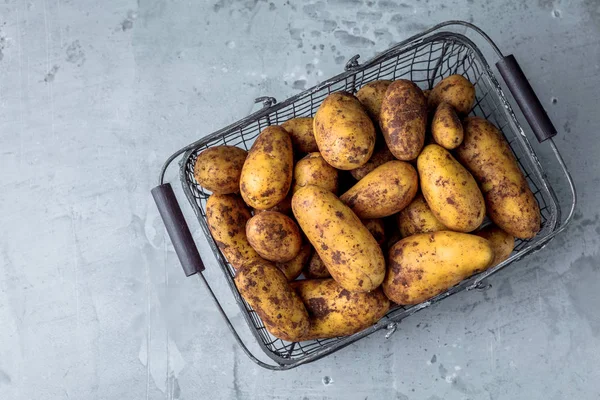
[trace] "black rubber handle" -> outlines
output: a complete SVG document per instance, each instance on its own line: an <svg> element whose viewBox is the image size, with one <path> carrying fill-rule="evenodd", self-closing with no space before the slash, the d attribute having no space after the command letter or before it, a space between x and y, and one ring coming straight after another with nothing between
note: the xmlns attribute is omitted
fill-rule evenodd
<svg viewBox="0 0 600 400"><path fill-rule="evenodd" d="M166 183L156 187L151 190L153 197L172 243L185 273L188 277L204 270L205 268L189 229L176 198L173 190L170 184Z"/></svg>
<svg viewBox="0 0 600 400"><path fill-rule="evenodd" d="M540 102L538 98L514 56L509 55L502 58L496 65L505 82L519 106L537 138L540 143L556 135L557 131Z"/></svg>

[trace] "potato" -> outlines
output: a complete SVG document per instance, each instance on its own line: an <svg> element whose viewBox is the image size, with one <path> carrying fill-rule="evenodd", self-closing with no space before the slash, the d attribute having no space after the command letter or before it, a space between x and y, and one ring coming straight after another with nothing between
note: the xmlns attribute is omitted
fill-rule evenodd
<svg viewBox="0 0 600 400"><path fill-rule="evenodd" d="M385 227L383 220L379 218L373 219L366 219L362 220L363 224L369 231L375 239L380 246L386 241Z"/></svg>
<svg viewBox="0 0 600 400"><path fill-rule="evenodd" d="M514 237L496 226L492 225L488 225L476 233L476 235L488 240L490 243L494 253L494 258L491 266L497 265L509 258L514 248L515 242Z"/></svg>
<svg viewBox="0 0 600 400"><path fill-rule="evenodd" d="M270 211L266 211L256 215L249 219L246 225L246 235L250 244L260 256L269 261L282 262L287 262L293 259L298 253L302 245L302 238L298 227L294 221L289 217L281 213Z"/></svg>
<svg viewBox="0 0 600 400"><path fill-rule="evenodd" d="M380 126L389 150L399 160L407 161L415 159L423 148L427 123L427 102L420 88L411 81L401 79L394 82L389 86L382 103L380 118Z"/></svg>
<svg viewBox="0 0 600 400"><path fill-rule="evenodd" d="M314 278L328 278L332 276L323 262L316 251L312 255L308 265L304 268L303 273L305 277L309 279Z"/></svg>
<svg viewBox="0 0 600 400"><path fill-rule="evenodd" d="M281 126L288 132L291 138L294 150L301 153L309 153L318 151L317 143L316 142L313 131L313 117L297 117L284 122Z"/></svg>
<svg viewBox="0 0 600 400"><path fill-rule="evenodd" d="M427 89L422 91L423 93L423 94L427 100L428 100L431 90Z"/></svg>
<svg viewBox="0 0 600 400"><path fill-rule="evenodd" d="M413 166L405 162L395 160L383 164L368 174L339 198L350 207L358 217L364 219L385 217L397 213L410 203L418 190L418 176Z"/></svg>
<svg viewBox="0 0 600 400"><path fill-rule="evenodd" d="M361 180L365 176L379 166L384 164L389 161L395 160L395 158L384 143L378 149L376 149L370 159L361 167L354 169L350 171L351 175L357 180Z"/></svg>
<svg viewBox="0 0 600 400"><path fill-rule="evenodd" d="M300 298L288 283L286 278L282 272L270 262L263 260L246 265L236 273L235 283L241 295L257 313L270 333L283 340L290 341L296 341L308 334L310 322L306 308Z"/></svg>
<svg viewBox="0 0 600 400"><path fill-rule="evenodd" d="M344 289L334 279L312 279L294 282L290 284L302 300L308 310L310 323L309 331L301 340L307 340L345 336L359 332L371 326L381 319L389 311L390 304L380 288L364 293L352 293Z"/></svg>
<svg viewBox="0 0 600 400"><path fill-rule="evenodd" d="M357 168L365 164L373 153L376 135L374 126L360 102L352 94L345 92L337 92L329 95L318 108L314 120L314 134L321 155L331 166L343 170L349 170Z"/></svg>
<svg viewBox="0 0 600 400"><path fill-rule="evenodd" d="M258 209L268 209L280 203L287 195L291 185L293 169L293 154L291 140L287 132L279 126L269 126L260 133L253 145L243 166L240 179L241 194L245 202L251 207Z"/></svg>
<svg viewBox="0 0 600 400"><path fill-rule="evenodd" d="M490 242L476 235L447 231L418 234L403 239L394 245L389 252L389 261L388 272L383 284L383 290L387 297L394 302L401 305L418 304L431 298L441 293L474 274L482 271L488 268L493 260L494 255Z"/></svg>
<svg viewBox="0 0 600 400"><path fill-rule="evenodd" d="M227 194L239 192L241 170L248 153L244 150L233 146L215 146L202 151L197 157L194 168L194 176L198 184L215 194Z"/></svg>
<svg viewBox="0 0 600 400"><path fill-rule="evenodd" d="M439 221L429 207L422 194L418 194L410 204L397 215L397 222L400 233L403 238L416 234L433 232L443 230L448 230L448 228Z"/></svg>
<svg viewBox="0 0 600 400"><path fill-rule="evenodd" d="M434 87L431 91L428 100L429 104L432 109L436 109L441 102L449 103L459 115L467 115L473 106L475 101L475 89L472 83L461 75L452 75L445 78L434 86Z"/></svg>
<svg viewBox="0 0 600 400"><path fill-rule="evenodd" d="M287 193L289 194L280 202L274 206L269 208L265 210L253 209L254 216L255 215L265 211L272 211L279 212L286 215L292 215L291 202L291 193Z"/></svg>
<svg viewBox="0 0 600 400"><path fill-rule="evenodd" d="M355 95L362 104L371 118L375 123L379 122L380 111L384 96L388 88L392 81L388 80L379 80L365 84Z"/></svg>
<svg viewBox="0 0 600 400"><path fill-rule="evenodd" d="M500 131L491 123L480 117L469 117L464 120L465 137L462 145L457 148L456 153L457 157L471 172L480 184L486 200L489 217L496 225L511 235L521 239L528 239L534 237L540 229L541 219L539 206L508 144Z"/></svg>
<svg viewBox="0 0 600 400"><path fill-rule="evenodd" d="M485 216L485 205L483 196L475 180L471 175L447 150L436 144L427 145L418 158L417 166L421 182L422 193L431 210L439 221L451 230L462 232L470 232L480 226Z"/></svg>
<svg viewBox="0 0 600 400"><path fill-rule="evenodd" d="M314 152L309 154L297 162L294 171L294 178L295 182L292 191L295 192L300 188L310 184L318 186L337 194L338 186L338 171L324 160L320 153Z"/></svg>
<svg viewBox="0 0 600 400"><path fill-rule="evenodd" d="M385 262L382 251L374 238L358 217L331 192L313 185L308 185L297 191L292 198L292 206L293 212L300 226L335 280L348 291L357 292L367 292L375 289L380 285L385 274Z"/></svg>
<svg viewBox="0 0 600 400"><path fill-rule="evenodd" d="M211 234L222 253L234 269L238 270L246 263L262 259L257 252L253 249L248 240L245 229L246 223L251 217L250 213L243 201L239 196L234 194L220 195L213 194L208 199L206 205L206 211L207 221Z"/></svg>
<svg viewBox="0 0 600 400"><path fill-rule="evenodd" d="M433 138L437 144L449 150L451 150L457 147L462 143L463 137L463 128L459 118L453 108L449 103L443 102L438 105L431 124L431 130Z"/></svg>
<svg viewBox="0 0 600 400"><path fill-rule="evenodd" d="M284 274L288 281L293 281L301 274L303 269L308 262L311 256L312 252L312 246L308 243L303 245L298 253L294 258L287 262L279 263L275 263L276 267L280 269Z"/></svg>

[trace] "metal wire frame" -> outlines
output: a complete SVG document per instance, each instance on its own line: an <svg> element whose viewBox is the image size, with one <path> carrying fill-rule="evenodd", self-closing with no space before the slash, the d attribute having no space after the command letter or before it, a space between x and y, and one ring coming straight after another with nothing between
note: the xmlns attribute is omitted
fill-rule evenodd
<svg viewBox="0 0 600 400"><path fill-rule="evenodd" d="M182 149L168 159L161 173L161 179L168 164L182 152L186 152L180 163L180 176L184 191L196 215L246 321L263 351L276 362L275 366L260 361L246 348L218 302L206 280L202 277L230 328L248 355L256 362L265 367L273 369L286 369L315 360L340 349L377 330L387 327L393 329L396 322L450 295L466 289L477 287L484 279L509 264L545 244L561 229L560 206L537 158L518 123L498 83L478 48L465 36L450 32L441 32L427 36L442 25L409 39L360 66L352 59L347 66L347 72L330 79L275 106L268 99L266 108ZM266 329L258 316L239 294L233 282L234 270L227 262L212 239L206 221L205 208L206 200L210 194L197 184L193 175L193 167L198 154L208 147L225 144L249 149L261 130L272 124L279 124L296 116L312 116L324 98L332 92L343 90L355 93L364 84L380 79L410 79L424 88L432 88L440 79L455 73L465 75L476 87L476 101L471 114L485 117L497 126L506 137L538 202L542 216L542 229L536 237L530 240L517 240L515 248L510 258L501 264L483 273L470 278L431 300L416 306L395 308L375 325L357 334L347 337L294 343L286 342L272 336ZM553 150L569 182L573 195L573 201L570 213L563 225L571 219L576 196L570 177L552 141ZM477 28L470 25L489 41L492 41ZM497 47L491 42L493 48L501 55ZM458 22L466 26L471 24Z"/></svg>

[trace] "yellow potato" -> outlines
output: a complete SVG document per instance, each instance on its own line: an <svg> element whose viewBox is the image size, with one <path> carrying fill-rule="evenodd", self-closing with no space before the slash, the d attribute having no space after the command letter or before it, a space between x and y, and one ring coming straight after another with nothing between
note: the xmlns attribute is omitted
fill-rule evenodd
<svg viewBox="0 0 600 400"><path fill-rule="evenodd" d="M292 215L291 202L291 195L289 192L288 195L280 202L274 206L269 208L265 210L253 209L254 216L255 215L265 211L272 211L279 212L286 215Z"/></svg>
<svg viewBox="0 0 600 400"><path fill-rule="evenodd" d="M405 162L395 160L386 163L378 167L368 174L339 198L350 207L358 217L364 219L385 217L399 212L411 202L418 189L418 176L413 166Z"/></svg>
<svg viewBox="0 0 600 400"><path fill-rule="evenodd" d="M202 151L197 157L194 168L194 176L198 184L215 194L227 194L239 192L240 178L241 170L248 153L244 150L233 146L215 146Z"/></svg>
<svg viewBox="0 0 600 400"><path fill-rule="evenodd" d="M306 265L303 271L304 276L308 279L328 278L332 276L327 269L327 268L316 251L312 255L308 265Z"/></svg>
<svg viewBox="0 0 600 400"><path fill-rule="evenodd" d="M293 188L293 192L295 192L300 188L310 184L318 186L337 194L338 186L338 170L328 164L318 152L314 152L309 154L297 162L294 171L294 178L295 182Z"/></svg>
<svg viewBox="0 0 600 400"><path fill-rule="evenodd" d="M290 137L286 131L279 126L269 126L263 130L254 143L243 166L240 179L241 194L245 202L251 207L258 209L268 209L280 203L287 195L291 185L293 169L293 151Z"/></svg>
<svg viewBox="0 0 600 400"><path fill-rule="evenodd" d="M308 262L311 256L312 250L312 245L308 244L303 245L298 253L294 258L287 262L279 263L275 263L276 267L280 269L284 274L288 281L293 281L301 274L303 269Z"/></svg>
<svg viewBox="0 0 600 400"><path fill-rule="evenodd" d="M292 198L292 208L295 216L300 226L333 277L339 284L347 290L354 292L368 292L378 287L381 283L385 274L385 262L382 251L374 238L358 217L331 192L313 185L308 185L297 191Z"/></svg>
<svg viewBox="0 0 600 400"><path fill-rule="evenodd" d="M379 218L373 219L366 219L362 220L363 224L369 231L375 239L380 246L386 241L385 226L383 220Z"/></svg>
<svg viewBox="0 0 600 400"><path fill-rule="evenodd" d="M462 76L460 75L452 75L445 78L437 84L435 86L431 91L428 100L429 104L432 109L436 109L441 102L449 103L459 115L467 115L475 103L475 89L472 83Z"/></svg>
<svg viewBox="0 0 600 400"><path fill-rule="evenodd" d="M238 271L245 263L262 259L258 254L251 246L246 235L245 227L246 223L251 217L250 213L243 201L239 196L234 194L220 195L213 194L208 199L206 205L206 213L209 230L217 245L229 263Z"/></svg>
<svg viewBox="0 0 600 400"><path fill-rule="evenodd" d="M241 295L256 312L269 332L280 339L293 342L305 337L308 333L310 323L306 308L296 292L292 289L283 273L270 262L264 260L246 265L236 273L235 284Z"/></svg>
<svg viewBox="0 0 600 400"><path fill-rule="evenodd" d="M476 182L469 172L446 150L438 145L432 144L425 147L418 158L417 165L421 182L421 189L424 197L431 210L439 221L451 230L462 232L470 232L480 226L485 216L485 205L483 196Z"/></svg>
<svg viewBox="0 0 600 400"><path fill-rule="evenodd" d="M389 161L395 160L395 158L389 150L385 144L376 149L370 159L361 167L354 169L350 171L351 175L357 180L361 180L365 176L379 166L384 164Z"/></svg>
<svg viewBox="0 0 600 400"><path fill-rule="evenodd" d="M433 138L437 144L449 150L451 150L457 147L462 143L463 137L463 128L459 118L453 108L449 103L443 102L438 105L431 124L431 130Z"/></svg>
<svg viewBox="0 0 600 400"><path fill-rule="evenodd" d="M298 227L294 221L289 217L281 213L270 211L266 211L253 216L246 224L246 235L250 244L260 256L269 261L282 262L287 262L293 259L298 253L302 245L302 238Z"/></svg>
<svg viewBox="0 0 600 400"><path fill-rule="evenodd" d="M494 252L494 258L491 267L499 264L508 258L511 254L514 248L515 242L514 237L496 226L492 225L489 225L475 233L479 236L488 240L489 241Z"/></svg>
<svg viewBox="0 0 600 400"><path fill-rule="evenodd" d="M411 203L398 214L397 219L399 230L402 237L407 237L415 234L432 232L444 230L448 230L448 228L439 221L429 207L422 194L418 194Z"/></svg>
<svg viewBox="0 0 600 400"><path fill-rule="evenodd" d="M476 235L447 231L418 234L403 239L394 245L389 252L389 261L388 272L383 284L383 290L387 297L394 302L401 305L418 304L444 292L448 289L474 274L485 270L491 265L494 255L491 245L488 241Z"/></svg>
<svg viewBox="0 0 600 400"><path fill-rule="evenodd" d="M346 92L337 92L329 95L323 102L318 109L314 119L314 134L321 155L331 166L343 170L349 170L357 168L365 164L373 153L376 135L374 125L361 104L355 96Z"/></svg>
<svg viewBox="0 0 600 400"><path fill-rule="evenodd" d="M313 132L313 117L296 117L285 122L281 125L289 134L292 141L293 147L297 152L306 153L317 152L318 150L317 144Z"/></svg>
<svg viewBox="0 0 600 400"><path fill-rule="evenodd" d="M331 338L350 335L361 331L371 326L381 319L389 311L390 304L380 288L364 293L352 293L344 289L334 279L313 279L293 282L291 285L302 300L308 310L310 322L309 332L301 340L308 340L324 338Z"/></svg>
<svg viewBox="0 0 600 400"><path fill-rule="evenodd" d="M427 121L427 102L420 88L411 81L401 79L393 82L389 87L386 93L382 104L380 116L380 126L389 150L397 159L405 161L414 160L419 154L424 144Z"/></svg>
<svg viewBox="0 0 600 400"><path fill-rule="evenodd" d="M489 217L496 225L511 235L521 239L528 239L534 237L540 229L541 219L539 206L524 176L519 167L515 157L501 132L491 123L480 117L469 117L464 120L465 137L462 145L457 148L456 153L457 157L471 172L480 184L486 200Z"/></svg>
<svg viewBox="0 0 600 400"><path fill-rule="evenodd" d="M379 80L368 83L359 90L355 95L362 104L371 118L375 123L379 122L380 111L384 96L388 88L392 81L386 80Z"/></svg>

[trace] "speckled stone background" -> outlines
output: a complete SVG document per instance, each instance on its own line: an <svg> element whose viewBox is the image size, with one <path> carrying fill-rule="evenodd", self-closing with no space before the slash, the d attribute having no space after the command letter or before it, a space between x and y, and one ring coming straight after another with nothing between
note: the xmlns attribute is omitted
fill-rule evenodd
<svg viewBox="0 0 600 400"><path fill-rule="evenodd" d="M429 399L597 399L600 388L600 199L599 184L600 2L596 0L487 0L407 0L251 1L3 0L0 6L0 350L0 399ZM348 58L359 52L364 59L438 22L450 19L470 20L484 28L507 53L515 53L560 132L556 140L579 188L580 202L573 225L545 249L492 277L490 291L461 293L404 321L388 341L381 331L321 361L286 372L272 372L257 367L241 352L197 280L184 278L150 195L161 164L172 151L252 112L254 97L269 95L282 99L341 71ZM207 274L245 338L250 336L235 305L228 299L225 284L211 255L207 254ZM207 246L188 206L184 208L200 247L206 252ZM544 162L553 161L545 146L540 146ZM169 170L168 180L177 182L176 168ZM557 182L557 191L564 196L566 187ZM558 169L549 167L551 179Z"/></svg>

